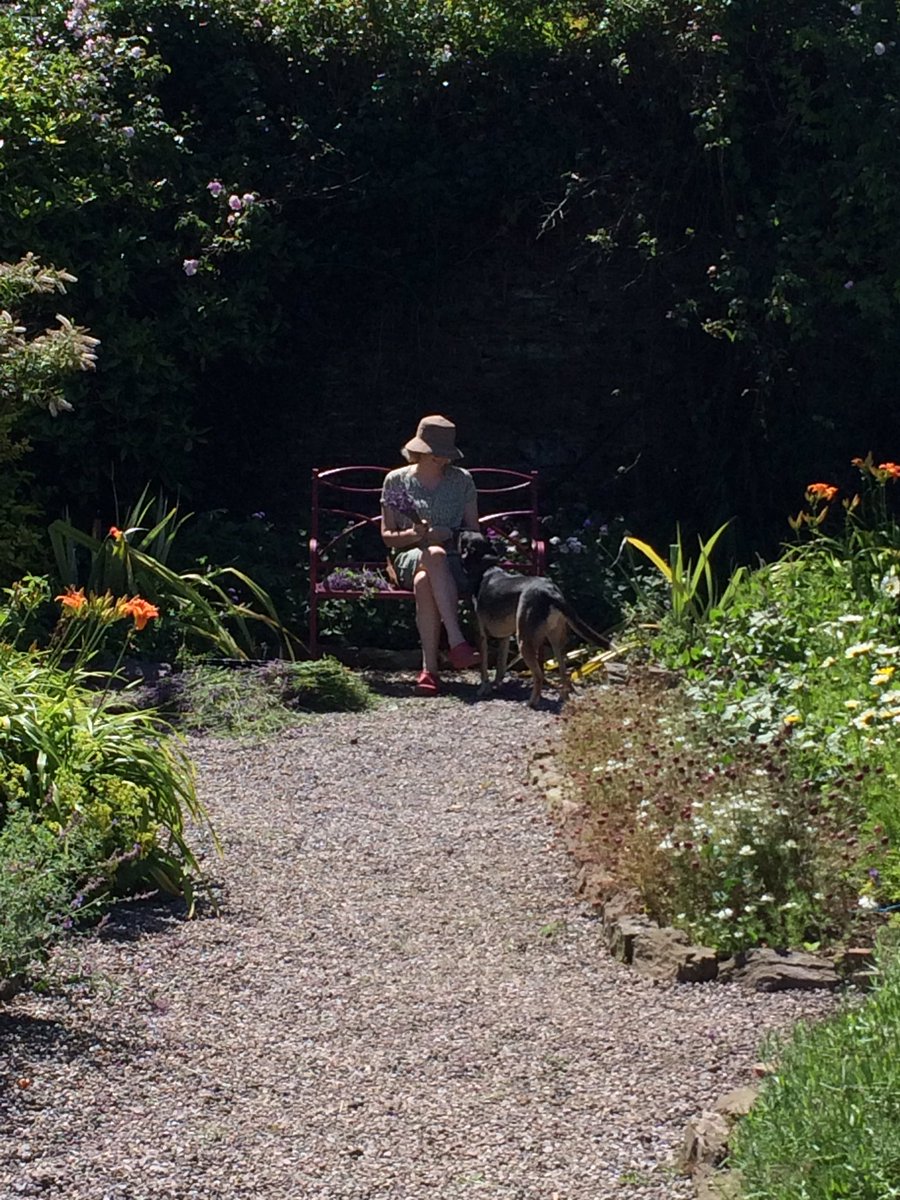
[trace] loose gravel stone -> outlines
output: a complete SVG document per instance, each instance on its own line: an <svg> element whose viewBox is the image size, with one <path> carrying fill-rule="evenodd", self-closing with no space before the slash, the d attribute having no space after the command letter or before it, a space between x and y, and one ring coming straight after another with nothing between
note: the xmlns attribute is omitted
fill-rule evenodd
<svg viewBox="0 0 900 1200"><path fill-rule="evenodd" d="M517 697L473 705L452 697L391 700L363 715L328 715L259 744L197 739L190 746L225 857L205 859L221 887L221 914L185 922L174 907L153 901L119 906L104 929L57 952L52 975L66 982L44 995L22 994L0 1013L0 1196L104 1200L455 1200L645 1200L690 1197L692 1186L671 1168L688 1118L749 1077L764 1033L831 1010L835 999L818 994L757 995L733 985L654 986L610 958L601 946L598 924L573 898L573 871L526 776L527 754L556 731L553 711L531 712Z"/></svg>

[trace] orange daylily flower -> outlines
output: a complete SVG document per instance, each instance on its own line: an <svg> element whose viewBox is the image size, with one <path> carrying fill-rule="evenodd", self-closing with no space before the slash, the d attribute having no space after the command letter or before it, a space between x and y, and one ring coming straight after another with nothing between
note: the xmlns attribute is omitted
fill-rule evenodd
<svg viewBox="0 0 900 1200"><path fill-rule="evenodd" d="M69 586L64 593L54 598L61 603L63 607L78 611L86 605L87 601L83 589L79 589Z"/></svg>
<svg viewBox="0 0 900 1200"><path fill-rule="evenodd" d="M900 478L900 465L893 462L886 462L879 465L878 470L884 472L888 475L894 478Z"/></svg>
<svg viewBox="0 0 900 1200"><path fill-rule="evenodd" d="M120 602L120 610L124 615L133 616L136 630L140 631L144 629L150 619L159 618L159 608L139 596L135 596L131 599Z"/></svg>
<svg viewBox="0 0 900 1200"><path fill-rule="evenodd" d="M810 502L818 501L831 502L839 490L836 486L820 482L808 484L806 494Z"/></svg>
<svg viewBox="0 0 900 1200"><path fill-rule="evenodd" d="M124 536L123 531L114 525L109 527L109 536L115 540L119 540Z"/></svg>

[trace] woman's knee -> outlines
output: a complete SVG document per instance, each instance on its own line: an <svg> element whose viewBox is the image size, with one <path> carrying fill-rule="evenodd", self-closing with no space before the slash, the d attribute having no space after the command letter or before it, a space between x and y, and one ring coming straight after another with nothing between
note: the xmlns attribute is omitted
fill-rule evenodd
<svg viewBox="0 0 900 1200"><path fill-rule="evenodd" d="M420 567L426 572L436 567L440 569L447 564L447 553L443 546L427 546L422 549Z"/></svg>

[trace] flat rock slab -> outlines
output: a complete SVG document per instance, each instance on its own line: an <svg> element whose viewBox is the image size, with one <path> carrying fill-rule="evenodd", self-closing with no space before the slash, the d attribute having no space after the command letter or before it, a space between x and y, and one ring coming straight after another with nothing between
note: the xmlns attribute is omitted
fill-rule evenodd
<svg viewBox="0 0 900 1200"><path fill-rule="evenodd" d="M764 948L747 951L739 964L730 967L724 974L752 990L760 992L834 990L840 985L841 980L832 962L804 952L796 951L781 952Z"/></svg>

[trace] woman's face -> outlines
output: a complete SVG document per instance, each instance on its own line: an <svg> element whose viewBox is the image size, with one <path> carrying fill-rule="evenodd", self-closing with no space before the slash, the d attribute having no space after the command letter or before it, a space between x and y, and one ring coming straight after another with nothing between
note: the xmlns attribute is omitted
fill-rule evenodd
<svg viewBox="0 0 900 1200"><path fill-rule="evenodd" d="M447 466L451 461L449 457L430 454L425 456L425 459L436 466L442 468Z"/></svg>

